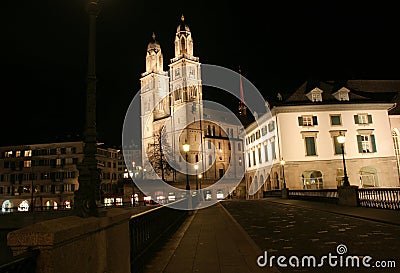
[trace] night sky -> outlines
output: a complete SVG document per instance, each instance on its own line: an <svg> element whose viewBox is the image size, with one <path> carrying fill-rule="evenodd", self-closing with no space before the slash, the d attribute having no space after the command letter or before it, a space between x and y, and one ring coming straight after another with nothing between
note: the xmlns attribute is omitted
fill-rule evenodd
<svg viewBox="0 0 400 273"><path fill-rule="evenodd" d="M145 71L145 57L147 45L154 31L163 51L165 71L174 53L174 37L182 14L191 30L194 41L194 55L200 58L201 63L223 66L236 71L241 67L242 74L256 86L267 100L273 100L278 92L288 94L310 78L333 80L344 79L400 79L400 43L398 39L400 21L397 8L382 1L352 5L335 1L228 1L223 0L173 1L104 0L103 8L97 20L97 50L96 54L97 84L97 120L98 140L112 146L121 144L122 125L128 105L140 87L140 74ZM1 32L0 37L1 83L1 117L0 146L35 143L62 140L69 136L81 138L84 126L87 66L88 19L85 9L86 0L3 0L0 11ZM220 93L218 100L223 100Z"/></svg>

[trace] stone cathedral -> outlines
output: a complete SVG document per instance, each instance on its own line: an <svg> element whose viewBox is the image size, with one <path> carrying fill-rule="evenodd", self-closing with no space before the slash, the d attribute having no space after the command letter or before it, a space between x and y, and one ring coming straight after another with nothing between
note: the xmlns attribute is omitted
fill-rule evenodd
<svg viewBox="0 0 400 273"><path fill-rule="evenodd" d="M143 166L146 170L144 179L151 179L160 178L172 185L179 188L185 188L189 179L190 189L203 189L217 181L224 176L236 179L244 169L243 148L243 143L239 136L238 126L226 119L216 122L221 115L218 110L206 108L203 104L203 89L201 77L201 65L198 57L194 57L194 43L190 29L182 16L181 21L176 30L174 45L175 53L168 66L169 70L165 72L161 47L154 34L147 47L146 58L146 70L141 76L141 117L142 139L142 158ZM238 187L234 190L228 190L237 196L245 196L244 187ZM184 152L184 144L190 148Z"/></svg>

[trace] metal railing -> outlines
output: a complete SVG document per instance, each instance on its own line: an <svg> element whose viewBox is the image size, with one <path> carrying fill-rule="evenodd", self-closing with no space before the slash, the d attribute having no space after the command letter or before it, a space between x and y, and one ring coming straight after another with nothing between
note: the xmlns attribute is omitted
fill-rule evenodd
<svg viewBox="0 0 400 273"><path fill-rule="evenodd" d="M263 191L263 196L264 198L269 197L281 197L282 195L282 191L281 189L277 189L275 190L271 190Z"/></svg>
<svg viewBox="0 0 400 273"><path fill-rule="evenodd" d="M161 246L164 240L174 232L181 225L188 215L188 211L170 208L165 206L159 206L155 208L136 215L132 216L129 223L130 237L131 272L134 273L142 272L146 262L157 249L157 246ZM176 202L188 202L185 198Z"/></svg>
<svg viewBox="0 0 400 273"><path fill-rule="evenodd" d="M359 206L377 208L400 210L400 188L362 188L358 190Z"/></svg>
<svg viewBox="0 0 400 273"><path fill-rule="evenodd" d="M292 199L298 199L316 201L320 201L336 203L338 202L338 194L337 189L310 189L308 190L289 190L289 198Z"/></svg>
<svg viewBox="0 0 400 273"><path fill-rule="evenodd" d="M8 261L7 261L1 265L0 266L0 273L34 273L36 272L37 260L38 257L40 252L37 248L33 250L29 250L19 255L13 257Z"/></svg>

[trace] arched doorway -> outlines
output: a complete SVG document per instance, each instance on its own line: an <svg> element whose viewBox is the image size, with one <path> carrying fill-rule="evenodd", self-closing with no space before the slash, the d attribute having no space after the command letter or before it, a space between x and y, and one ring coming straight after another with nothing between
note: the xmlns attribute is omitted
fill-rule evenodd
<svg viewBox="0 0 400 273"><path fill-rule="evenodd" d="M303 187L303 189L323 189L323 176L321 171L317 170L307 170L302 173Z"/></svg>
<svg viewBox="0 0 400 273"><path fill-rule="evenodd" d="M29 202L26 200L22 201L18 206L18 211L28 211L29 209Z"/></svg>
<svg viewBox="0 0 400 273"><path fill-rule="evenodd" d="M375 168L368 166L361 168L359 174L360 172L360 186L363 187L378 187L379 185L377 173L377 171Z"/></svg>
<svg viewBox="0 0 400 273"><path fill-rule="evenodd" d="M5 200L2 205L2 212L11 212L13 210L14 206L13 202L9 200Z"/></svg>

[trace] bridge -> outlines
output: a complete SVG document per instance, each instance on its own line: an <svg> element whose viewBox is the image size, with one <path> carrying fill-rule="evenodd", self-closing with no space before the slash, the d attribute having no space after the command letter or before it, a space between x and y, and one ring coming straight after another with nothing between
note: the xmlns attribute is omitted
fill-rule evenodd
<svg viewBox="0 0 400 273"><path fill-rule="evenodd" d="M7 242L14 257L0 265L0 272L138 272L142 273L197 272L218 273L233 272L326 272L398 272L400 257L399 251L400 227L400 211L394 207L390 208L342 205L335 201L335 194L330 193L288 192L288 198L284 198L276 192L265 193L264 198L257 200L226 199L206 208L189 211L177 210L162 206L149 206L135 211L131 208L111 208L104 210L100 217L81 218L74 216L67 216L43 221L23 227L8 234ZM336 255L339 247L345 247L348 254L359 257L371 256L376 265L367 269L363 266L334 268L326 263L320 270L306 266L295 268L287 263L290 257L298 257L304 255L319 257L332 253ZM276 257L281 256L287 258L286 263L274 261L264 266L264 253ZM21 268L23 262L30 271L9 271L13 266ZM385 265L384 269L376 267L378 261ZM330 202L325 198L333 198Z"/></svg>

